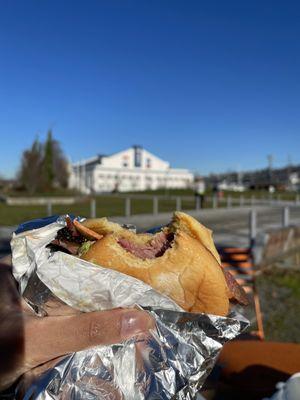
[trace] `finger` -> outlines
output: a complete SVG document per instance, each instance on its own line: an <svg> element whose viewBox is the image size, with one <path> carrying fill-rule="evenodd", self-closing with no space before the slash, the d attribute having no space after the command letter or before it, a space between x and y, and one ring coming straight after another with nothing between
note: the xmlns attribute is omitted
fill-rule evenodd
<svg viewBox="0 0 300 400"><path fill-rule="evenodd" d="M43 306L44 311L46 312L47 316L58 316L77 315L82 313L78 310L69 306L61 301L61 300L53 296L51 296L48 300Z"/></svg>
<svg viewBox="0 0 300 400"><path fill-rule="evenodd" d="M16 286L15 281L11 273L11 269L8 265L0 263L0 316L6 313L10 313L16 310L20 310L20 297Z"/></svg>
<svg viewBox="0 0 300 400"><path fill-rule="evenodd" d="M80 378L80 382L76 382L76 384L84 386L88 383L92 390L94 389L97 393L101 393L101 399L104 398L116 400L123 400L124 397L118 388L113 380L103 380L103 378L96 375L89 375L88 377L82 376ZM36 385L36 380L40 378L42 374L49 370L54 368L57 364L63 360L67 356L62 356L58 358L50 361L35 368L27 372L23 375L21 380L18 385L18 398L28 398L30 391L30 385ZM70 388L64 388L65 398L69 398L71 394L67 393ZM100 364L98 368L101 368Z"/></svg>
<svg viewBox="0 0 300 400"><path fill-rule="evenodd" d="M9 385L16 376L16 371L19 365L22 361L23 349L23 316L20 301L20 297L18 292L11 272L11 268L5 264L0 264L0 390Z"/></svg>
<svg viewBox="0 0 300 400"><path fill-rule="evenodd" d="M4 264L8 266L12 266L12 258L10 254L6 256L0 258L0 263Z"/></svg>
<svg viewBox="0 0 300 400"><path fill-rule="evenodd" d="M112 310L88 313L84 313L79 315L58 317L47 317L40 319L34 319L25 324L25 361L30 368L62 355L70 353L98 345L106 345L115 343L119 343L140 333L147 331L154 326L154 321L147 312L136 310L117 309Z"/></svg>
<svg viewBox="0 0 300 400"><path fill-rule="evenodd" d="M49 361L27 371L22 377L23 382L25 382L27 387L30 384L37 378L42 374L50 369L54 368L56 365L66 357L66 355L64 355Z"/></svg>
<svg viewBox="0 0 300 400"><path fill-rule="evenodd" d="M45 372L52 368L54 368L60 361L64 359L65 356L62 356L55 359L38 366L35 368L29 370L22 375L22 379L18 382L18 398L22 399L26 397L26 392L31 385L36 383L35 381Z"/></svg>

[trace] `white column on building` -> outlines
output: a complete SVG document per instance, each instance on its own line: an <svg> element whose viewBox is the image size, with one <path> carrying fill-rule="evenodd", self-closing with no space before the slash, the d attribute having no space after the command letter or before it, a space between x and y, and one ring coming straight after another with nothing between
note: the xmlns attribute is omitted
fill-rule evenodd
<svg viewBox="0 0 300 400"><path fill-rule="evenodd" d="M80 175L79 166L79 162L77 162L75 166L75 176L76 188L79 192L80 190Z"/></svg>
<svg viewBox="0 0 300 400"><path fill-rule="evenodd" d="M165 188L168 189L169 187L169 172L170 171L166 170L165 179Z"/></svg>
<svg viewBox="0 0 300 400"><path fill-rule="evenodd" d="M90 172L91 176L90 185L91 192L95 192L96 191L95 184L95 180L96 182L95 178L96 168L92 168Z"/></svg>
<svg viewBox="0 0 300 400"><path fill-rule="evenodd" d="M78 165L78 189L80 193L81 190L81 165L79 160Z"/></svg>
<svg viewBox="0 0 300 400"><path fill-rule="evenodd" d="M71 172L73 176L74 187L76 190L77 186L77 179L76 168L76 164L74 164L76 163L72 164L72 168Z"/></svg>
<svg viewBox="0 0 300 400"><path fill-rule="evenodd" d="M80 162L80 189L81 193L83 193L85 188L85 183L84 178L85 180L84 171L84 162L82 159Z"/></svg>
<svg viewBox="0 0 300 400"><path fill-rule="evenodd" d="M79 160L78 165L78 189L80 193L81 190L81 165Z"/></svg>
<svg viewBox="0 0 300 400"><path fill-rule="evenodd" d="M82 161L79 161L78 163L78 167L79 183L79 191L82 192Z"/></svg>
<svg viewBox="0 0 300 400"><path fill-rule="evenodd" d="M87 170L86 168L87 178L87 185L88 193L91 193L92 191L92 173L90 168Z"/></svg>

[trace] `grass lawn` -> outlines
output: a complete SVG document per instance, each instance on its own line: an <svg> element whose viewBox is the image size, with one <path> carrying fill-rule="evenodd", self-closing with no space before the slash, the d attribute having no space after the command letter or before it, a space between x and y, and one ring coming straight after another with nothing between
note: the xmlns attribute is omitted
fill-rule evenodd
<svg viewBox="0 0 300 400"><path fill-rule="evenodd" d="M24 206L10 206L0 202L0 226L8 226L17 225L25 221L33 219L47 216L47 205L39 206L32 205ZM96 205L97 217L106 216L116 216L125 214L125 199L116 196L112 197L98 196L96 199ZM88 217L90 216L90 200L86 199L73 205L52 205L52 214L57 214L61 215L66 213ZM131 200L131 214L153 213L153 201L150 199L143 199L143 200L132 197ZM161 198L159 201L159 212L173 212L176 208L176 199L167 199ZM182 209L187 210L196 208L194 199L182 201Z"/></svg>
<svg viewBox="0 0 300 400"><path fill-rule="evenodd" d="M256 282L260 297L263 314L263 318L266 340L286 342L295 342L300 343L300 270L291 270L275 267L270 269L257 278Z"/></svg>
<svg viewBox="0 0 300 400"><path fill-rule="evenodd" d="M0 202L0 226L11 226L18 225L19 223L33 219L47 216L46 206L9 206Z"/></svg>

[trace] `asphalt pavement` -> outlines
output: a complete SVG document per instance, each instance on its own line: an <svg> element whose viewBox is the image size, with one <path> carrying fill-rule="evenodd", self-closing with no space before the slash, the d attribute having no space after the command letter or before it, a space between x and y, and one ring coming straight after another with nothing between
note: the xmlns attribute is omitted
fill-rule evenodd
<svg viewBox="0 0 300 400"><path fill-rule="evenodd" d="M186 211L193 216L207 227L213 231L214 240L219 247L248 247L250 240L250 235L249 222L251 207L243 207L239 208L206 209L198 211ZM282 226L283 214L283 206L261 206L255 208L257 216L256 222L257 228L257 233ZM156 216L142 215L129 217L115 218L116 221L124 223L129 221L137 226L139 230L146 230L156 226L168 223L172 217L172 213L164 213ZM300 206L291 206L289 222L292 226L300 224Z"/></svg>

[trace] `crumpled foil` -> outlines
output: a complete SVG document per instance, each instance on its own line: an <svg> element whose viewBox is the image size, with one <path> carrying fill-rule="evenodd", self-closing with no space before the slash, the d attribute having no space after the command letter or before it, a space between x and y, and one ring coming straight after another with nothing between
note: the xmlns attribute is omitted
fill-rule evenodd
<svg viewBox="0 0 300 400"><path fill-rule="evenodd" d="M137 279L109 269L100 267L62 252L52 252L47 246L65 223L65 217L61 216L57 220L39 228L14 234L11 243L14 275L18 282L22 296L37 314L42 317L47 315L47 307L55 299L83 312L110 309L117 307L139 307L150 313L156 321L156 328L144 335L140 335L115 345L99 346L68 355L26 387L26 383L21 381L16 390L16 398L30 399L99 400L190 400L195 399L206 378L212 369L223 344L239 335L248 325L248 320L235 312L226 317L185 312L173 301Z"/></svg>

